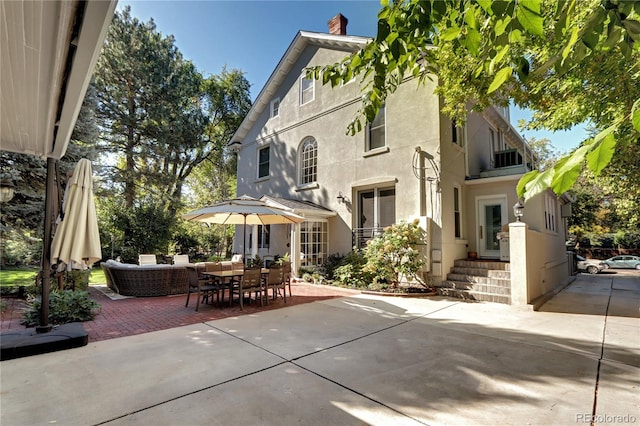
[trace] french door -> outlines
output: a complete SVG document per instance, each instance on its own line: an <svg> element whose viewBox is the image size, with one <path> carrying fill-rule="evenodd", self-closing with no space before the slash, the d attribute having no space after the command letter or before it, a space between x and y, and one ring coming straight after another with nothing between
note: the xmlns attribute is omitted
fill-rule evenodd
<svg viewBox="0 0 640 426"><path fill-rule="evenodd" d="M508 222L506 197L496 197L494 198L480 198L477 202L478 223L477 230L479 256L485 258L500 258L500 250L499 241L497 237L498 233L501 232L502 226Z"/></svg>

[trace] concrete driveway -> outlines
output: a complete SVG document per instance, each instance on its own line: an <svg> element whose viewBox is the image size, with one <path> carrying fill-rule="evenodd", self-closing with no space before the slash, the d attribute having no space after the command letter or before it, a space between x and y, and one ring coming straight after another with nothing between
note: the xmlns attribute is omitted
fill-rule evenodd
<svg viewBox="0 0 640 426"><path fill-rule="evenodd" d="M631 274L583 275L536 312L490 303L468 303L446 298L411 299L368 296L347 297L139 335L96 342L82 348L1 362L1 425L65 425L277 425L390 424L529 425L609 423L640 424L640 274Z"/></svg>

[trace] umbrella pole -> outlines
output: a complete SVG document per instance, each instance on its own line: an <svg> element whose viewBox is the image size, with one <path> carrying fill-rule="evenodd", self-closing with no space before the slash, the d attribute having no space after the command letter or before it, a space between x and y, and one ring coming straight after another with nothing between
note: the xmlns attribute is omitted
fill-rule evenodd
<svg viewBox="0 0 640 426"><path fill-rule="evenodd" d="M51 260L52 228L53 224L54 180L56 160L52 158L47 158L47 176L45 198L45 212L42 259L41 263L42 267L41 275L42 283L42 291L40 315L40 326L35 328L38 333L49 332L52 328L48 321L49 311L49 296L51 269Z"/></svg>
<svg viewBox="0 0 640 426"><path fill-rule="evenodd" d="M244 217L243 236L243 263L246 267L247 264L246 247L246 219L247 215L245 213Z"/></svg>

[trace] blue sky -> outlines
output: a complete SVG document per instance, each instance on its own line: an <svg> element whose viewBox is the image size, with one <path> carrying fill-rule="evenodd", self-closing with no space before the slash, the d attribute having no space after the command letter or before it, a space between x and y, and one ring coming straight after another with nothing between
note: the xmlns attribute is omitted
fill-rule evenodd
<svg viewBox="0 0 640 426"><path fill-rule="evenodd" d="M330 1L304 0L288 1L254 0L148 1L131 1L119 0L118 11L130 4L132 15L145 23L152 17L162 35L173 34L179 49L185 58L191 60L204 75L219 74L225 65L229 69L241 69L251 84L252 99L259 93L289 45L299 30L328 32L327 21L340 12L349 20L347 30L350 35L375 36L377 25L377 13L380 9L379 0L352 0ZM567 151L578 145L586 136L584 128L580 127L570 132L522 132L528 138L548 138L558 151ZM529 112L512 109L511 114L512 123L516 126L518 119L529 117Z"/></svg>

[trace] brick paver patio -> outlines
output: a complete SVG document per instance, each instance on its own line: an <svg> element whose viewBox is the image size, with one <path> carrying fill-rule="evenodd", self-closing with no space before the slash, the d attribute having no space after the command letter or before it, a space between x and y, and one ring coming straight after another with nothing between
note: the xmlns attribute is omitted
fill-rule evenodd
<svg viewBox="0 0 640 426"><path fill-rule="evenodd" d="M214 305L201 304L199 312L195 312L195 296L191 297L189 307L185 307L186 295L181 295L162 297L149 297L112 300L97 289L90 287L90 296L102 306L100 312L93 321L82 323L89 336L89 341L96 341L156 331L229 317L252 314L260 311L278 309L321 300L358 294L359 291L329 286L300 283L292 283L293 297L287 297L286 305L281 298L274 300L270 299L268 305L262 307L255 301L247 305L241 310L239 305L218 307ZM21 311L25 303L18 299L4 298L7 308L0 321L0 330L25 329L20 325Z"/></svg>

